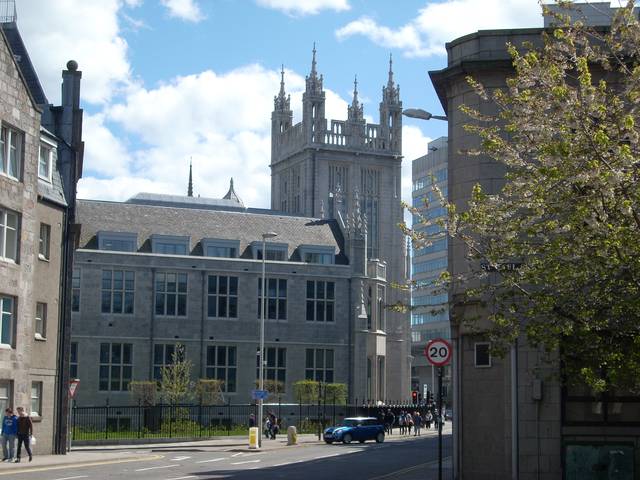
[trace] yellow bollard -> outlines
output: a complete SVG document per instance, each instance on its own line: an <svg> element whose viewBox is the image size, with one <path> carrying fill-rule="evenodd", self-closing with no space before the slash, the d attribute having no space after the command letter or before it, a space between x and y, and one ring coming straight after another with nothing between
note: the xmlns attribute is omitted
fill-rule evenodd
<svg viewBox="0 0 640 480"><path fill-rule="evenodd" d="M288 442L287 440L287 445L296 445L297 443L297 430L295 426L289 426L287 430L287 436Z"/></svg>
<svg viewBox="0 0 640 480"><path fill-rule="evenodd" d="M252 449L257 449L258 447L258 428L256 427L253 427L249 428L249 448Z"/></svg>

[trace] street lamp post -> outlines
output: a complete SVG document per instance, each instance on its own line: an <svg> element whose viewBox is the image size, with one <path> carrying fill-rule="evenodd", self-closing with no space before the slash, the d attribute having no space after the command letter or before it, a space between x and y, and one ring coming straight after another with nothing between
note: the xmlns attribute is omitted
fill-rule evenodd
<svg viewBox="0 0 640 480"><path fill-rule="evenodd" d="M262 233L262 268L261 291L262 295L261 310L260 333L259 358L259 390L264 391L264 334L265 326L266 294L266 239L276 237L278 233L272 232ZM263 399L261 394L258 400L258 420L259 424L258 435L258 448L262 447L263 413Z"/></svg>
<svg viewBox="0 0 640 480"><path fill-rule="evenodd" d="M404 109L402 112L403 115L408 117L413 118L424 120L431 120L431 119L447 121L448 120L447 116L434 115L429 112L422 109L412 108Z"/></svg>

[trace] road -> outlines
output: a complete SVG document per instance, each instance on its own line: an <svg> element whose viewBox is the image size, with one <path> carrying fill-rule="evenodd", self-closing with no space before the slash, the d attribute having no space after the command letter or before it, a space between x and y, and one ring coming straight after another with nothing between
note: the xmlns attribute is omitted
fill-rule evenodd
<svg viewBox="0 0 640 480"><path fill-rule="evenodd" d="M382 444L373 443L342 445L309 444L266 451L248 451L244 448L190 447L171 446L173 447L136 450L135 454L153 455L146 460L125 463L105 462L105 464L87 466L75 465L56 469L32 466L12 472L11 478L15 480L86 480L118 479L129 480L196 480L219 479L247 480L264 479L284 479L325 480L329 478L347 478L351 480L390 480L394 479L411 480L437 478L437 438L434 434L421 437L394 438ZM451 456L451 435L444 435L444 457ZM123 458L132 453L123 451ZM444 479L450 478L449 473Z"/></svg>

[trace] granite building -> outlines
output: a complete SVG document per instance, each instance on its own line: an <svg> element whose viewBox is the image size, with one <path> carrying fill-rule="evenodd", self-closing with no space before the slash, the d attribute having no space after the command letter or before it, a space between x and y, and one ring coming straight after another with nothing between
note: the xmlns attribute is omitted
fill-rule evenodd
<svg viewBox="0 0 640 480"><path fill-rule="evenodd" d="M54 107L48 102L18 31L13 2L3 2L3 16L0 22L0 109L1 134L0 139L0 408L23 406L33 419L38 440L36 451L40 453L66 452L67 380L64 365L68 318L65 314L65 274L71 253L71 226L76 183L81 171L82 150L81 131L82 113L79 107L80 73L75 62L70 61L62 75L62 105Z"/></svg>
<svg viewBox="0 0 640 480"><path fill-rule="evenodd" d="M461 287L456 285L450 294L452 339L453 343L454 449L453 461L455 478L481 480L485 479L636 478L640 469L640 398L632 396L609 395L603 402L591 394L563 387L554 377L539 350L527 344L524 338L518 338L505 358L492 358L487 341L462 325L460 319L480 313L476 306L464 303ZM446 68L429 74L448 119L448 198L462 212L470 199L473 185L480 183L487 194L497 193L504 184L505 168L486 156L467 156L462 152L479 147L480 138L463 127L474 121L463 114L459 107L464 104L486 115L496 114L496 105L481 101L467 82L467 76L471 76L484 85L490 96L492 91L506 87L506 79L515 72L505 44L510 43L520 49L525 45L541 45L543 28L477 31L446 44L448 58ZM604 26L610 16L608 3L582 4L575 14L589 25ZM448 246L448 270L454 278L469 268L464 243L454 238ZM545 18L545 27L549 27L549 19Z"/></svg>
<svg viewBox="0 0 640 480"><path fill-rule="evenodd" d="M348 108L346 121L327 119L325 115L325 95L322 75L318 75L314 45L311 70L306 79L306 86L302 99L302 120L294 125L289 96L285 94L284 71L280 90L274 101L272 116L271 193L271 208L309 217L335 219L340 224L346 224L355 211L357 198L366 225L367 259L386 264L386 277L389 284L404 284L408 278L408 258L403 234L397 225L404 220L401 204L402 112L399 87L395 82L390 58L387 84L382 89L382 99L379 105L380 124L370 124L365 121L363 107L358 98L357 80L354 84L353 99ZM367 398L382 400L392 397L409 398L411 354L409 336L409 315L387 308L399 302L408 304L408 298L401 290L368 284L364 286L366 308L370 311L377 309L387 310L384 324L367 324L365 329L356 331L355 343L363 348L355 358L352 375L356 391L367 391Z"/></svg>
<svg viewBox="0 0 640 480"><path fill-rule="evenodd" d="M78 219L82 226L74 265L72 373L83 381L77 396L77 405L120 405L133 402L127 386L133 380L160 379L162 366L169 364L178 344L184 347L184 354L193 364L192 377L222 379L225 402L244 403L251 401L250 391L256 388L260 320L262 256L266 255L267 298L265 336L265 379L281 381L284 388L280 401L294 401L292 383L305 379L348 384L350 398L365 399L368 392L353 382L353 367L364 348L356 336L370 324L384 323L385 309L364 312L362 285L386 286L385 263L367 259L362 217L357 212L343 230L336 220L307 217L269 210L245 208L232 186L223 199L147 194L139 194L125 202L78 201ZM262 252L262 234L273 231L278 235L266 243L266 252Z"/></svg>

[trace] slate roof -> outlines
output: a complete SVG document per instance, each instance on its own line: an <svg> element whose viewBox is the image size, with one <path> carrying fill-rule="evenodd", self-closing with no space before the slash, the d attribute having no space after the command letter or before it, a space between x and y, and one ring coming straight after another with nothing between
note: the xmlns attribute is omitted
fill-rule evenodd
<svg viewBox="0 0 640 480"><path fill-rule="evenodd" d="M49 103L45 94L21 37L19 31L15 22L7 22L5 23L0 23L0 27L3 31L8 42L17 64L28 88L36 104L41 105L48 105Z"/></svg>
<svg viewBox="0 0 640 480"><path fill-rule="evenodd" d="M244 210L244 206L236 200L227 198L219 199L173 195L149 193L142 192L137 194L126 201L128 203L147 205L160 205L170 207L182 208L215 209L229 209Z"/></svg>
<svg viewBox="0 0 640 480"><path fill-rule="evenodd" d="M206 238L240 240L240 258L252 258L250 244L262 240L262 234L271 231L277 232L278 236L272 241L288 244L288 256L293 260L298 260L296 250L299 245L317 245L335 247L337 265L349 263L343 251L344 240L336 221L279 214L271 211L260 213L241 211L217 210L210 205L205 209L172 207L124 202L113 202L90 200L77 200L77 222L81 224L80 248L97 249L98 245L96 234L100 231L123 232L137 232L138 251L151 253L151 234L161 234L179 236L190 236L192 255L202 255L201 239Z"/></svg>

